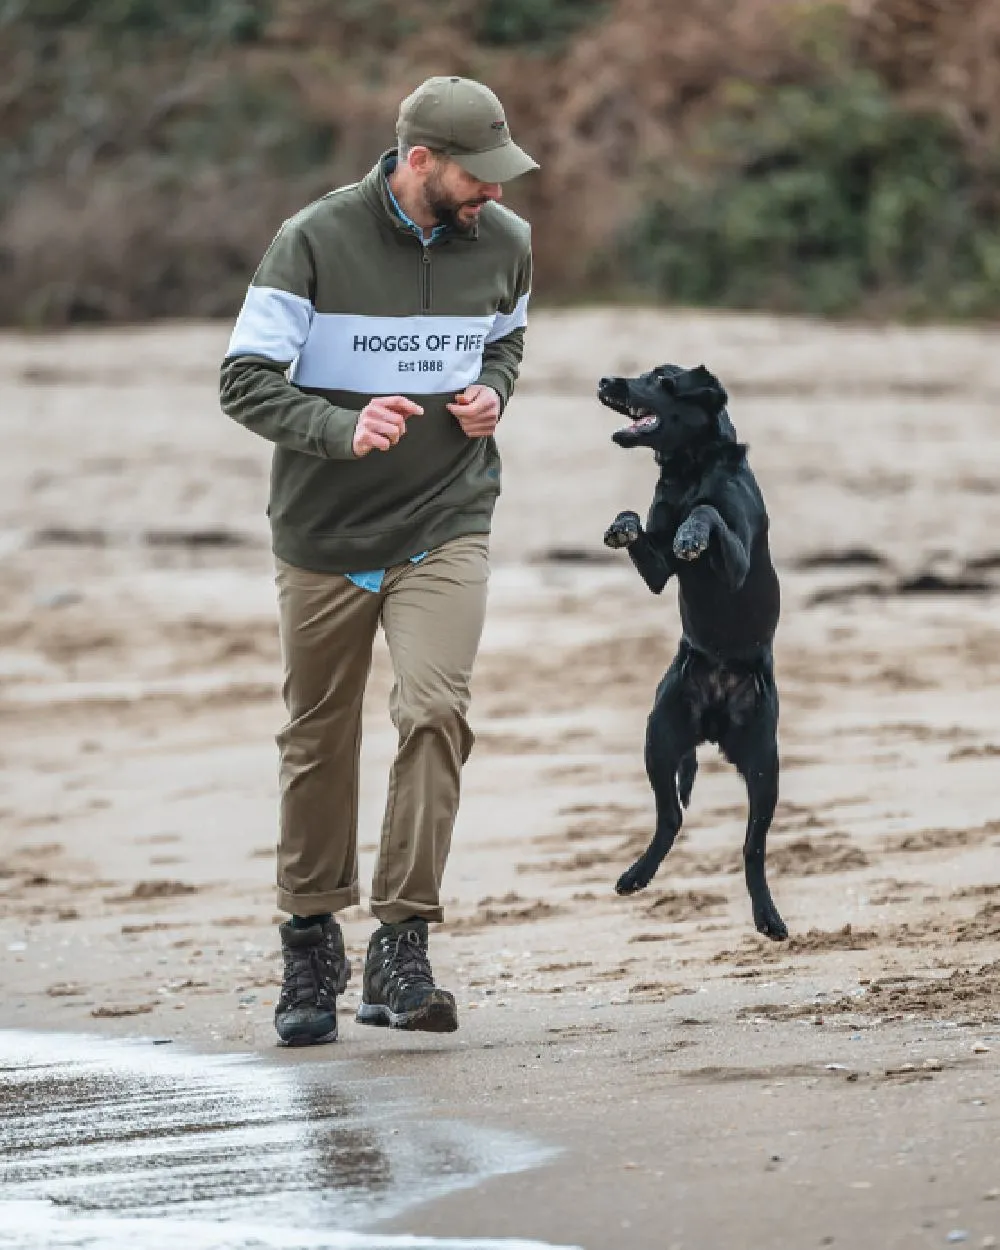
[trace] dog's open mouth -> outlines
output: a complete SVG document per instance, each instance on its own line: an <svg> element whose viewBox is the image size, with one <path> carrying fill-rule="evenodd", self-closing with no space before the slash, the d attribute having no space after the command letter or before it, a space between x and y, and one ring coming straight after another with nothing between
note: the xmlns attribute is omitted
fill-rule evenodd
<svg viewBox="0 0 1000 1250"><path fill-rule="evenodd" d="M659 416L649 409L641 406L633 405L621 401L607 393L601 393L599 397L602 403L606 406L630 419L628 424L616 432L623 433L637 434L652 431L659 425L660 420Z"/></svg>
<svg viewBox="0 0 1000 1250"><path fill-rule="evenodd" d="M630 418L629 423L614 432L616 433L612 436L616 438L622 435L634 436L652 432L660 425L660 417L648 409L640 407L622 406L619 410Z"/></svg>
<svg viewBox="0 0 1000 1250"><path fill-rule="evenodd" d="M631 419L628 425L622 428L630 432L641 432L655 429L660 419L656 414L644 409L636 409L629 412Z"/></svg>

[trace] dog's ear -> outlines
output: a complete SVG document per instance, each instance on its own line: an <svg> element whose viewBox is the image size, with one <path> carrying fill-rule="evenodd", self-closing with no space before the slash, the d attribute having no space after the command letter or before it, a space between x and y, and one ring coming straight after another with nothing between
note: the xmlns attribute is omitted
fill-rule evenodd
<svg viewBox="0 0 1000 1250"><path fill-rule="evenodd" d="M695 368L680 372L674 376L661 378L661 385L678 399L694 404L713 417L717 417L726 406L728 399L726 390L715 376L702 364Z"/></svg>

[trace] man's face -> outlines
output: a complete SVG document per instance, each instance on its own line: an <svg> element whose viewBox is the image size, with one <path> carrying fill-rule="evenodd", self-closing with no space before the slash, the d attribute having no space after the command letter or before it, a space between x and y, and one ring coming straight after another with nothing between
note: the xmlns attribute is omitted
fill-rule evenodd
<svg viewBox="0 0 1000 1250"><path fill-rule="evenodd" d="M482 206L491 201L499 201L502 197L502 188L500 183L485 183L475 178L453 160L445 156L435 156L429 164L423 184L427 207L439 222L465 234L470 233L476 226Z"/></svg>

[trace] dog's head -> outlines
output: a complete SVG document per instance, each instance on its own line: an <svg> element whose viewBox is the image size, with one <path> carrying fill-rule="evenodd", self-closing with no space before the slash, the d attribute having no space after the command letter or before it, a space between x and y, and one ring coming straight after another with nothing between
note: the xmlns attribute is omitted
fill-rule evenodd
<svg viewBox="0 0 1000 1250"><path fill-rule="evenodd" d="M599 381L598 398L602 404L630 418L630 423L613 433L613 441L625 448L640 446L653 448L659 460L681 451L720 441L736 441L736 433L726 411L727 393L717 378L702 365L690 370L671 364L664 364L636 377L604 377Z"/></svg>

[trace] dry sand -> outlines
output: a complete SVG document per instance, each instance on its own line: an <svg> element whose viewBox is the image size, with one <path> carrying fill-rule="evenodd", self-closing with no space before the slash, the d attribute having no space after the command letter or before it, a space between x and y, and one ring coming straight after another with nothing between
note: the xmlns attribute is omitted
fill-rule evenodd
<svg viewBox="0 0 1000 1250"><path fill-rule="evenodd" d="M463 1029L451 1039L387 1035L352 1024L358 977L345 997L341 1044L297 1055L274 1052L271 1022L277 971L273 873L277 645L264 506L269 448L217 412L214 374L228 331L217 324L0 339L0 756L3 766L0 948L5 954L0 1026L167 1036L203 1047L262 1050L284 1063L359 1064L375 1078L410 1075L432 1114L520 1128L565 1149L556 1165L427 1206L405 1225L412 1232L536 1236L589 1247L923 1247L1000 1238L1000 787L1000 617L1000 354L991 331L837 328L765 318L606 310L535 315L521 389L501 428L506 484L495 527L490 615L473 695L477 738L446 882L447 918L431 947L440 979L458 991ZM771 886L793 936L779 947L755 936L740 872L745 797L737 777L708 746L680 842L646 893L618 900L611 884L649 837L652 806L642 767L642 731L653 688L677 641L674 595L653 598L600 534L619 508L646 509L654 476L650 458L610 444L614 418L592 399L597 374L640 369L664 359L710 365L730 388L731 412L767 498L785 605L775 653L782 701L782 796L770 841ZM363 884L370 872L393 739L385 711L390 672L379 652L367 709L361 839ZM350 949L359 962L372 921L361 907L345 918Z"/></svg>

